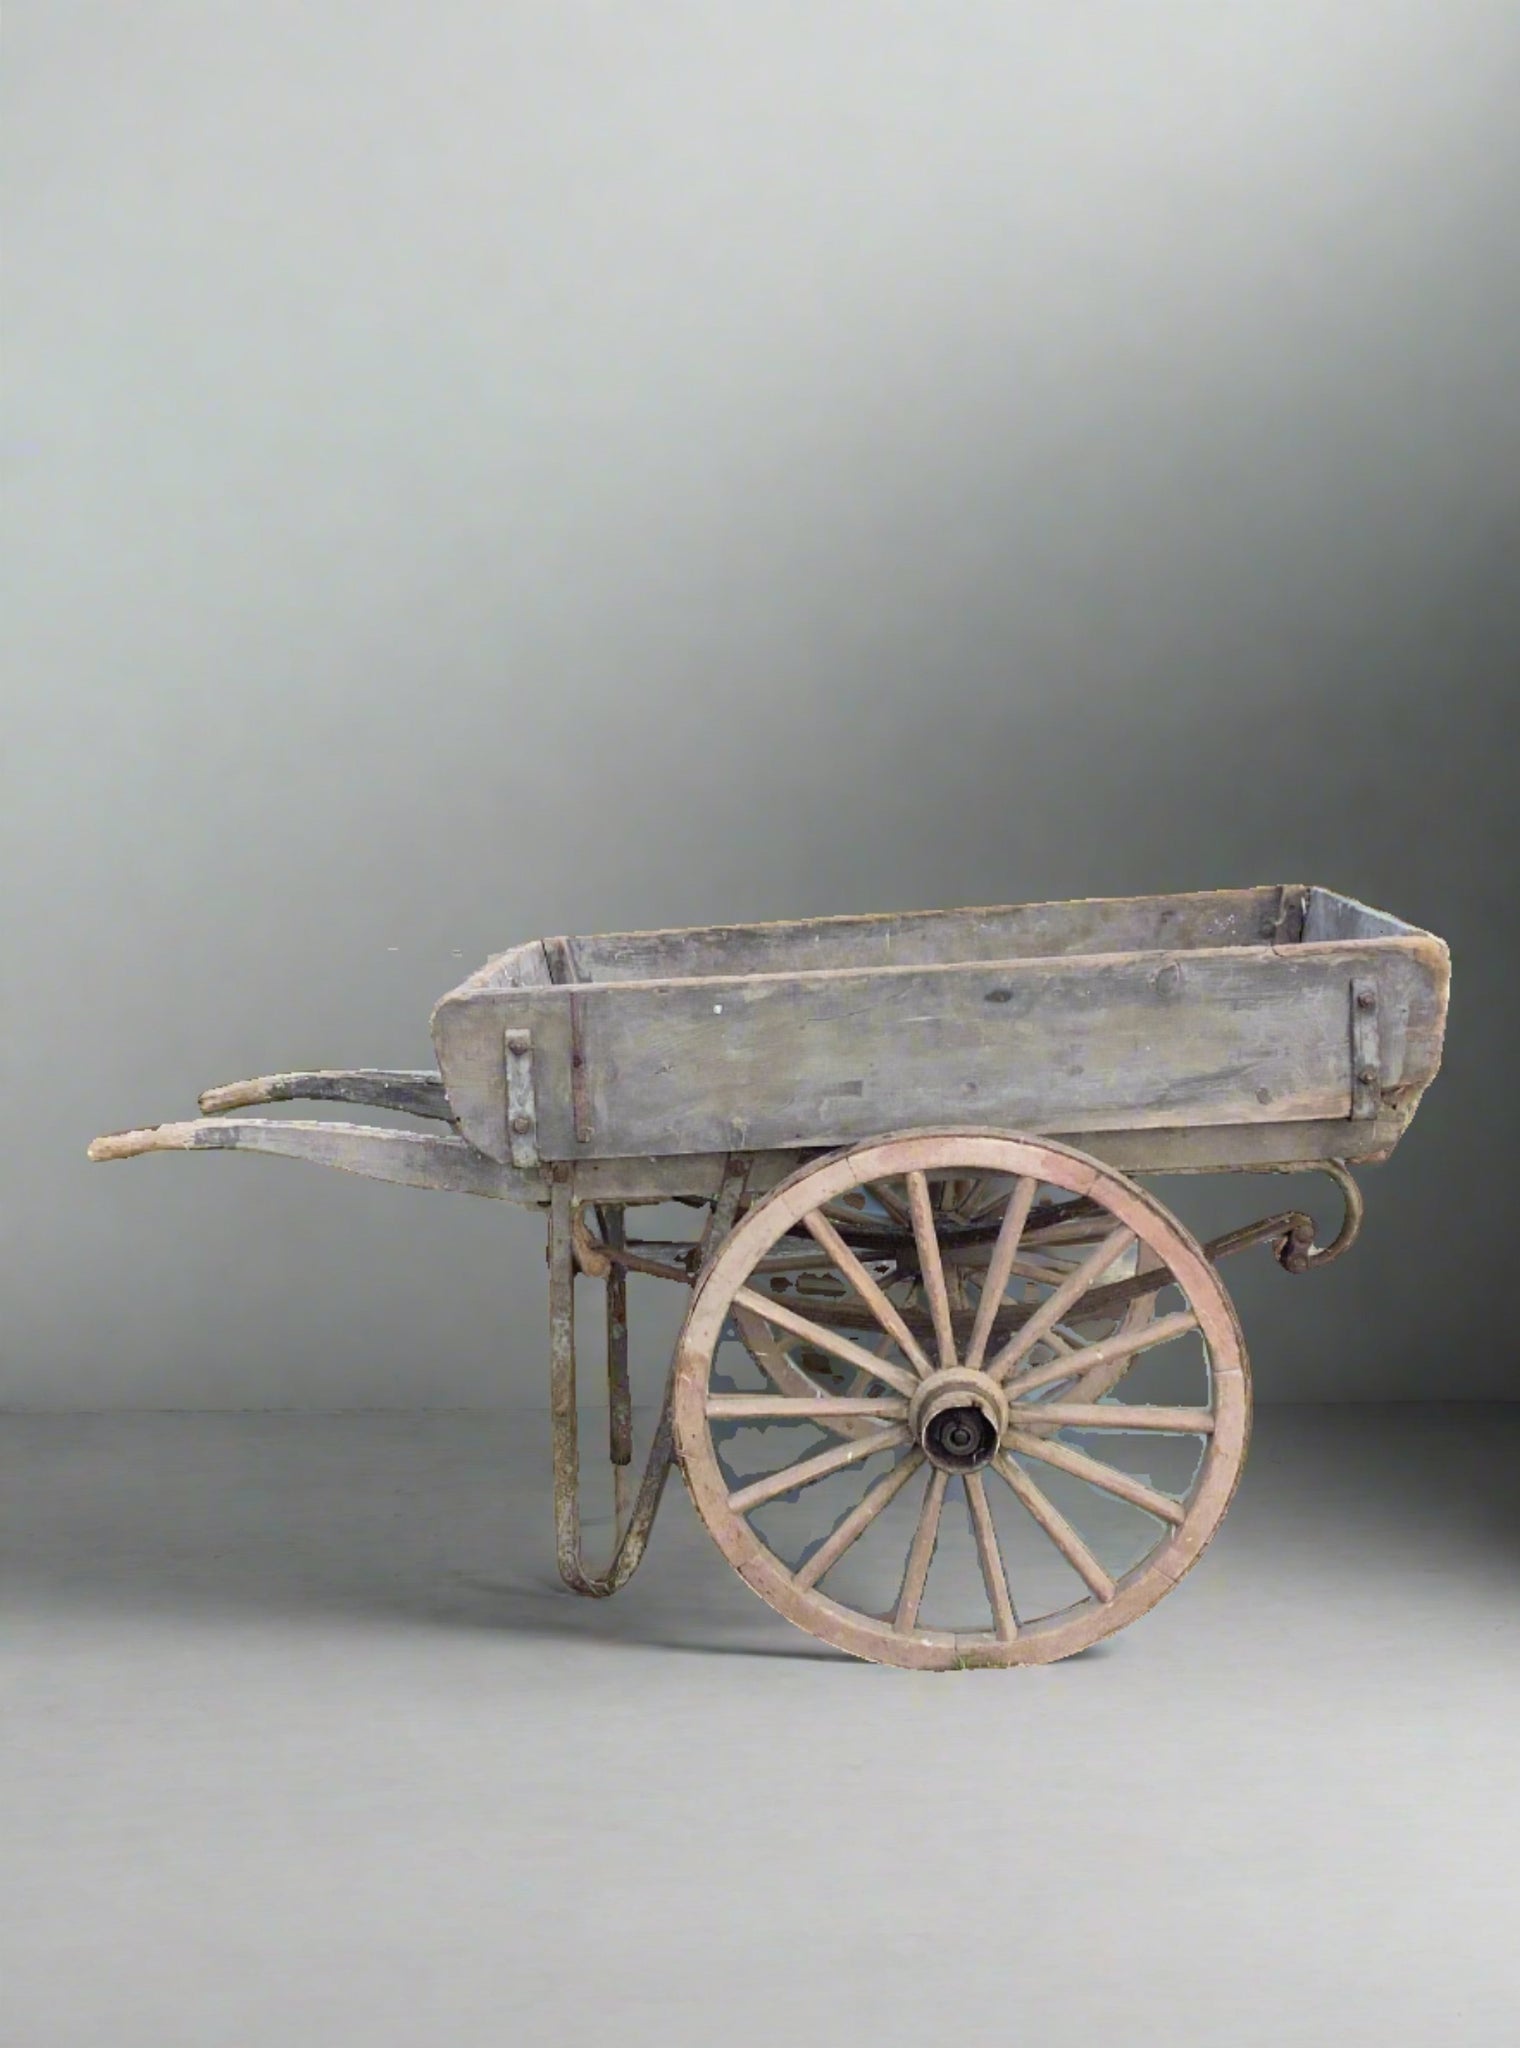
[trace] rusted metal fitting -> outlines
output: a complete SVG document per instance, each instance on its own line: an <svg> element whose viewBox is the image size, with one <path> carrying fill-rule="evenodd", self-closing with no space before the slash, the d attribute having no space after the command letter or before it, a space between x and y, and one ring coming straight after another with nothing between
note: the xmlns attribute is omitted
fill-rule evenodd
<svg viewBox="0 0 1520 2048"><path fill-rule="evenodd" d="M1290 1273L1299 1274L1307 1270L1314 1253L1315 1224L1312 1218L1302 1213L1297 1213L1288 1229L1277 1243L1276 1253L1279 1263Z"/></svg>
<svg viewBox="0 0 1520 2048"><path fill-rule="evenodd" d="M909 1403L908 1424L930 1462L944 1470L961 1473L978 1470L995 1456L1008 1423L1008 1398L1002 1386L985 1374L959 1367L938 1372L922 1380Z"/></svg>
<svg viewBox="0 0 1520 2048"><path fill-rule="evenodd" d="M575 1204L571 1211L571 1236L576 1264L582 1272L593 1278L605 1279L611 1271L613 1262L603 1247L592 1238L585 1221L583 1204Z"/></svg>
<svg viewBox="0 0 1520 2048"><path fill-rule="evenodd" d="M1335 1237L1325 1245L1316 1247L1314 1222L1308 1216L1298 1219L1279 1245L1277 1256L1285 1270L1296 1275L1329 1264L1349 1250L1359 1235L1364 1213L1364 1201L1361 1191L1343 1160L1331 1160L1312 1170L1324 1173L1337 1184L1345 1205L1341 1226Z"/></svg>

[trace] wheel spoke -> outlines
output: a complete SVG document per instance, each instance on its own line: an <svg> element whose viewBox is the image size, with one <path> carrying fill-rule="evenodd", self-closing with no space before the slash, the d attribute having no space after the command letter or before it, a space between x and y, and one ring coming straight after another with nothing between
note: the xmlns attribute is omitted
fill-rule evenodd
<svg viewBox="0 0 1520 2048"><path fill-rule="evenodd" d="M1025 1241L1030 1249L1077 1249L1084 1245L1096 1243L1105 1234L1108 1223L1107 1215L1095 1214L1087 1217L1054 1221L1028 1231Z"/></svg>
<svg viewBox="0 0 1520 2048"><path fill-rule="evenodd" d="M1043 1256L1028 1256L1022 1248L1011 1263L1010 1276L1033 1281L1047 1288L1052 1288L1064 1282L1076 1269L1073 1263ZM987 1258L990 1246L950 1249L947 1255L947 1265L977 1275L983 1269L990 1273L990 1265Z"/></svg>
<svg viewBox="0 0 1520 2048"><path fill-rule="evenodd" d="M1003 1299L1026 1220L1038 1185L1034 1178L1028 1176L1019 1179L1008 1200L997 1239L988 1265L965 1362L968 1369L979 1370L982 1365L997 1309Z"/></svg>
<svg viewBox="0 0 1520 2048"><path fill-rule="evenodd" d="M940 1368L951 1370L957 1363L949 1300L926 1176L922 1171L910 1170L905 1177L907 1185L920 1270L927 1294L935 1332Z"/></svg>
<svg viewBox="0 0 1520 2048"><path fill-rule="evenodd" d="M993 1614L996 1635L999 1641L1012 1641L1017 1635L1017 1623L1007 1581L1006 1572L981 1471L965 1474L965 1489L984 1582Z"/></svg>
<svg viewBox="0 0 1520 2048"><path fill-rule="evenodd" d="M1005 1181L998 1177L980 1176L967 1200L962 1206L962 1215L968 1226L973 1226L987 1217L1001 1203L1006 1207L1008 1191Z"/></svg>
<svg viewBox="0 0 1520 2048"><path fill-rule="evenodd" d="M1135 1233L1121 1225L1103 1240L1082 1264L1042 1303L1029 1320L1020 1327L985 1368L993 1379L1004 1379L1049 1329L1064 1319L1073 1305L1094 1286L1098 1278L1134 1240Z"/></svg>
<svg viewBox="0 0 1520 2048"><path fill-rule="evenodd" d="M1064 1283L1077 1269L1076 1263L1047 1253L1029 1253L1014 1260L1014 1271L1020 1277L1031 1279L1048 1287L1054 1287Z"/></svg>
<svg viewBox="0 0 1520 2048"><path fill-rule="evenodd" d="M828 1219L818 1210L804 1218L805 1226L861 1300L872 1310L883 1329L905 1354L921 1376L927 1376L933 1367L896 1306Z"/></svg>
<svg viewBox="0 0 1520 2048"><path fill-rule="evenodd" d="M1005 1382L1010 1399L1018 1401L1027 1394L1065 1378L1083 1375L1122 1360L1124 1371L1135 1356L1197 1329L1196 1317L1189 1310L1069 1351L1064 1356ZM1046 1332L1045 1341L1050 1342L1054 1332ZM1115 1373L1115 1382L1123 1374Z"/></svg>
<svg viewBox="0 0 1520 2048"><path fill-rule="evenodd" d="M918 1612L934 1552L949 1473L937 1467L932 1470L908 1557L893 1626L897 1633L909 1633L916 1624Z"/></svg>
<svg viewBox="0 0 1520 2048"><path fill-rule="evenodd" d="M816 1251L799 1251L794 1254L776 1254L760 1260L754 1268L752 1273L760 1275L804 1273L809 1274L828 1272L830 1261Z"/></svg>
<svg viewBox="0 0 1520 2048"><path fill-rule="evenodd" d="M813 1399L819 1392L816 1382L793 1360L776 1334L758 1317L741 1307L735 1307L734 1316L744 1347L764 1375L778 1392L798 1400ZM869 1419L840 1418L829 1425L836 1434L855 1436L869 1432L873 1425ZM862 1392L858 1376L851 1392Z"/></svg>
<svg viewBox="0 0 1520 2048"><path fill-rule="evenodd" d="M1106 1603L1115 1596L1115 1583L1071 1524L1044 1492L1010 1457L1001 1454L994 1460L994 1467L1035 1521L1100 1601Z"/></svg>
<svg viewBox="0 0 1520 2048"><path fill-rule="evenodd" d="M872 1417L880 1419L903 1420L908 1408L902 1396L870 1397L817 1394L801 1397L778 1394L716 1393L707 1396L706 1409L709 1418L743 1420L827 1421L838 1418Z"/></svg>
<svg viewBox="0 0 1520 2048"><path fill-rule="evenodd" d="M829 1536L795 1572L794 1581L805 1590L817 1584L890 1503L924 1462L924 1454L915 1446L892 1470L875 1483Z"/></svg>
<svg viewBox="0 0 1520 2048"><path fill-rule="evenodd" d="M1178 1434L1212 1434L1214 1426L1213 1412L1207 1408L1148 1405L1133 1406L1104 1401L1093 1403L1064 1400L1030 1405L1028 1420L1066 1428L1127 1431L1149 1431Z"/></svg>
<svg viewBox="0 0 1520 2048"><path fill-rule="evenodd" d="M1157 1292L1138 1297L1131 1302L1115 1335L1125 1337L1155 1326L1158 1292L1171 1282L1172 1277L1160 1255L1142 1244L1136 1264L1136 1271L1157 1274ZM1081 1401L1096 1401L1112 1391L1128 1370L1134 1354L1097 1363L1069 1388L1068 1398Z"/></svg>
<svg viewBox="0 0 1520 2048"><path fill-rule="evenodd" d="M942 1261L948 1301L952 1316L952 1331L956 1314L970 1309L975 1303L968 1287L967 1271L952 1258L946 1256Z"/></svg>
<svg viewBox="0 0 1520 2048"><path fill-rule="evenodd" d="M893 1448L907 1440L907 1429L899 1425L846 1441L804 1460L761 1478L729 1494L728 1507L736 1513L744 1513L780 1495L814 1483L851 1464L863 1461L879 1451Z"/></svg>
<svg viewBox="0 0 1520 2048"><path fill-rule="evenodd" d="M741 1287L733 1295L734 1305L748 1310L769 1323L804 1338L817 1348L836 1356L905 1394L912 1394L918 1383L915 1375L880 1358L857 1343L814 1321L775 1299Z"/></svg>
<svg viewBox="0 0 1520 2048"><path fill-rule="evenodd" d="M910 1227L910 1218L908 1210L888 1188L884 1182L874 1185L873 1192L890 1219L899 1227L905 1229Z"/></svg>
<svg viewBox="0 0 1520 2048"><path fill-rule="evenodd" d="M1011 1427L1005 1434L1005 1447L1067 1472L1167 1522L1178 1525L1186 1519L1186 1506L1129 1475L1069 1445L1044 1439Z"/></svg>

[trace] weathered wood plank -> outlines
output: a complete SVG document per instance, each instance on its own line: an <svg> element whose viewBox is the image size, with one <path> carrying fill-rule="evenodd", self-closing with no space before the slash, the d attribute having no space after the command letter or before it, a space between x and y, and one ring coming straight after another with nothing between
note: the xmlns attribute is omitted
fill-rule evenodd
<svg viewBox="0 0 1520 2048"><path fill-rule="evenodd" d="M263 1119L232 1116L172 1123L99 1137L89 1146L88 1155L95 1162L139 1156L154 1151L243 1150L281 1156L408 1186L537 1204L549 1198L545 1181L493 1162L462 1138L447 1135L292 1119Z"/></svg>
<svg viewBox="0 0 1520 2048"><path fill-rule="evenodd" d="M1410 939L1209 949L1186 954L1107 956L579 986L576 991L594 1155L605 1157L828 1146L903 1128L962 1123L1065 1135L1215 1125L1350 1120L1349 983L1360 974L1378 983L1384 1107L1410 1106L1438 1065L1447 955L1437 939ZM581 1157L572 1112L567 990L520 990L447 997L435 1014L435 1044L461 1127L495 1157L505 1152L502 1026L531 1030L539 1089L539 1149L547 1159Z"/></svg>
<svg viewBox="0 0 1520 2048"><path fill-rule="evenodd" d="M213 1116L270 1103L300 1100L340 1102L356 1106L388 1109L428 1119L452 1122L452 1112L438 1071L357 1070L317 1070L266 1075L207 1089L200 1094L199 1107L204 1115Z"/></svg>
<svg viewBox="0 0 1520 2048"><path fill-rule="evenodd" d="M547 986L553 981L544 940L535 938L493 956L456 988L455 994L475 993L486 990Z"/></svg>
<svg viewBox="0 0 1520 2048"><path fill-rule="evenodd" d="M1123 1171L1139 1175L1308 1169L1334 1158L1364 1165L1382 1162L1404 1128L1404 1112L1385 1112L1375 1123L1315 1122L1275 1125L1204 1126L1186 1130L1153 1130L1050 1134ZM721 1181L726 1154L582 1160L575 1167L574 1183L578 1198L642 1202L681 1197L692 1199L714 1197ZM811 1153L806 1149L764 1151L753 1156L749 1190L757 1194L790 1175Z"/></svg>
<svg viewBox="0 0 1520 2048"><path fill-rule="evenodd" d="M979 961L1258 944L1298 937L1306 889L1301 885L1264 885L1248 889L835 917L579 937L575 942L576 979L599 982L880 967L930 966Z"/></svg>
<svg viewBox="0 0 1520 2048"><path fill-rule="evenodd" d="M1351 898L1323 888L1316 887L1305 891L1300 938L1309 943L1352 941L1411 935L1416 929L1389 914L1371 908Z"/></svg>

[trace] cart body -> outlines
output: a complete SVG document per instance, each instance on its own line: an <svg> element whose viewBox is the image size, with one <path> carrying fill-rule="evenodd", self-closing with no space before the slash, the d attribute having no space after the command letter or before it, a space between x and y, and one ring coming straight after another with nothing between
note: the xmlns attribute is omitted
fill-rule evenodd
<svg viewBox="0 0 1520 2048"><path fill-rule="evenodd" d="M497 957L437 1004L432 1031L444 1088L460 1133L492 1160L531 1169L540 1163L691 1158L839 1146L897 1129L954 1123L1064 1136L1130 1170L1211 1169L1386 1157L1439 1065L1448 975L1446 946L1429 934L1325 889L1294 885L1234 891L532 941Z"/></svg>

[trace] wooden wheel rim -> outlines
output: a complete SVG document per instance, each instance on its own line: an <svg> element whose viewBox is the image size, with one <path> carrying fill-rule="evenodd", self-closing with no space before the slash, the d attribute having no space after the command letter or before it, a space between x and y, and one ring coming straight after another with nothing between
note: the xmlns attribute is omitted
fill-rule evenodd
<svg viewBox="0 0 1520 2048"><path fill-rule="evenodd" d="M1003 1134L950 1131L903 1134L859 1145L803 1168L761 1200L734 1229L695 1294L679 1341L672 1400L676 1453L698 1514L733 1567L759 1597L806 1631L862 1659L907 1667L935 1669L1048 1662L1073 1654L1117 1631L1153 1607L1196 1561L1220 1522L1239 1478L1249 1432L1249 1369L1242 1332L1230 1298L1190 1232L1147 1191L1090 1156L1052 1141ZM856 1187L910 1173L948 1170L1029 1178L1096 1201L1165 1267L1186 1298L1207 1354L1213 1424L1181 1519L1142 1560L1116 1581L1111 1599L1092 1598L1019 1627L1011 1641L986 1633L894 1627L893 1620L860 1613L796 1579L734 1508L710 1430L706 1403L713 1359L735 1297L761 1258L808 1215Z"/></svg>

